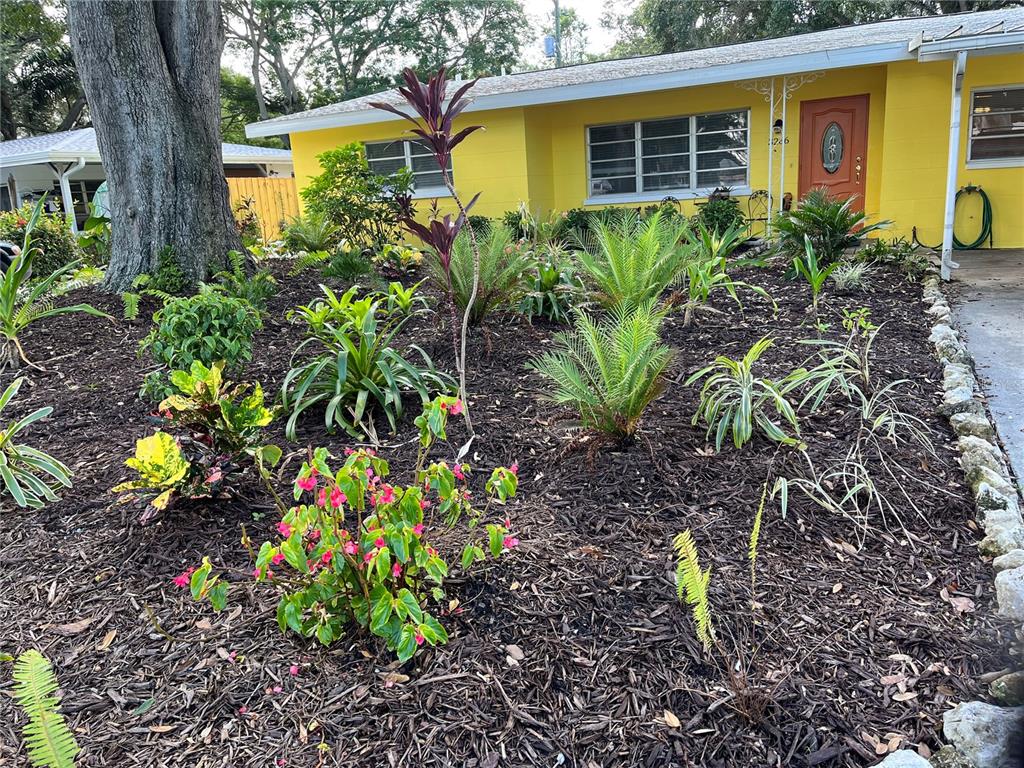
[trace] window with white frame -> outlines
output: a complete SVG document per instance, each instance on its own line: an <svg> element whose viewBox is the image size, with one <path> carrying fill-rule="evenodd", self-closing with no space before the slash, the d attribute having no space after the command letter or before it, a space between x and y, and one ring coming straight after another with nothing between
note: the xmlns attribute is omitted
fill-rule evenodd
<svg viewBox="0 0 1024 768"><path fill-rule="evenodd" d="M1024 86L1007 87L975 90L972 94L969 159L973 161L1024 161Z"/></svg>
<svg viewBox="0 0 1024 768"><path fill-rule="evenodd" d="M370 170L379 175L389 175L404 167L411 170L414 190L421 193L436 192L442 194L447 194L440 170L433 153L417 142L408 140L395 140L391 141L365 143L366 157ZM449 157L448 174L452 175L452 165Z"/></svg>
<svg viewBox="0 0 1024 768"><path fill-rule="evenodd" d="M747 186L749 182L749 110L723 112L589 127L587 133L589 189L591 197L650 193L656 196L721 187Z"/></svg>

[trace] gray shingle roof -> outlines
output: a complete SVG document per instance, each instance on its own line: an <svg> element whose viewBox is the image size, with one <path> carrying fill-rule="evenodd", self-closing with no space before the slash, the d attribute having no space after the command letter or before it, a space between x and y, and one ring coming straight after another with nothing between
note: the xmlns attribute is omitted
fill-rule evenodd
<svg viewBox="0 0 1024 768"><path fill-rule="evenodd" d="M1008 29L1024 24L1024 7L946 16L904 18L773 39L667 54L596 62L572 66L481 78L470 94L478 102L484 97L517 94L554 88L615 81L646 76L699 70L726 65L752 63L810 53L833 52L844 49L886 44L908 44L917 34L923 34L925 39L946 36L962 26L962 34L979 33L1002 21ZM249 135L272 135L274 126L282 126L282 131L303 129L296 121L328 121L333 117L339 117L337 124L370 122L364 119L343 120L347 113L367 112L372 101L400 104L400 99L393 89L250 125ZM378 122L393 119L384 113L379 113ZM518 104L529 103L528 97L518 100Z"/></svg>
<svg viewBox="0 0 1024 768"><path fill-rule="evenodd" d="M37 162L46 162L51 159L59 161L82 155L88 161L98 162L100 158L94 128L79 129L0 142L0 165L13 164L28 157L39 156ZM286 150L231 143L222 143L222 152L225 164L266 163L291 163L291 152Z"/></svg>

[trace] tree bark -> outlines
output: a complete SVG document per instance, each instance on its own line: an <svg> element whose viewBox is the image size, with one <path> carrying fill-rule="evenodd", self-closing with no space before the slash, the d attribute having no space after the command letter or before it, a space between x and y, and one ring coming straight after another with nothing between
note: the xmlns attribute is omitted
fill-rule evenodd
<svg viewBox="0 0 1024 768"><path fill-rule="evenodd" d="M156 269L160 252L169 245L185 277L194 283L205 278L210 267L223 265L227 250L241 248L229 202L228 186L224 177L220 135L219 68L224 39L219 1L211 0L69 0L68 7L69 30L76 63L83 84L106 173L112 210L112 251L105 285L112 290L126 290L138 275Z"/></svg>

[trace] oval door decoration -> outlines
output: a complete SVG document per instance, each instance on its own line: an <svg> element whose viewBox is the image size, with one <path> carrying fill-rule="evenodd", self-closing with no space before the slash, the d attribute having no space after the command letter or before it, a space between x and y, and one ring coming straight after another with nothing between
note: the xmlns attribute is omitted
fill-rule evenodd
<svg viewBox="0 0 1024 768"><path fill-rule="evenodd" d="M834 174L839 168L842 162L844 151L844 139L842 130L838 123L832 122L827 127L822 136L821 156L824 170L830 174Z"/></svg>

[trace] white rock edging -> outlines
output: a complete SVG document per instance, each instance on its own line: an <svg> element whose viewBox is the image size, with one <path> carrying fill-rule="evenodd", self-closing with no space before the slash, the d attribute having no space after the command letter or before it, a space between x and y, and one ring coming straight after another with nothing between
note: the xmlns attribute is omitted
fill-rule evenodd
<svg viewBox="0 0 1024 768"><path fill-rule="evenodd" d="M1024 522L1019 491L1014 485L1007 463L983 403L975 397L982 391L973 368L972 357L951 322L951 311L936 274L929 274L924 281L923 298L929 306L925 313L935 319L928 339L943 365L943 397L939 412L948 417L957 439L961 465L975 498L976 518L985 535L978 547L982 553L993 557L998 614L1024 624ZM981 702L964 702L944 714L943 734L951 746L944 747L931 763L906 750L889 756L881 765L894 768L923 768L927 766L972 766L976 768L1019 768L1024 765L1024 706L1001 707ZM1020 685L1017 671L994 681L992 691Z"/></svg>

